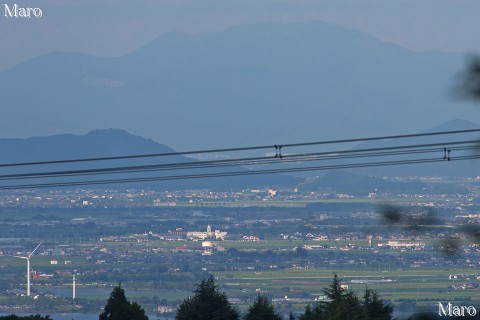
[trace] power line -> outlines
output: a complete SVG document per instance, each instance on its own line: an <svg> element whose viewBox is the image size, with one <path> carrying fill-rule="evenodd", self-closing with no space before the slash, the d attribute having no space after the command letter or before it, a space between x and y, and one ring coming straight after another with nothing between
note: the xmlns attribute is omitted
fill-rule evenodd
<svg viewBox="0 0 480 320"><path fill-rule="evenodd" d="M156 157L201 154L227 152L246 151L265 149L274 149L278 152L279 149L290 147L302 147L307 146L349 143L382 140L402 139L406 138L421 137L444 135L480 132L480 129L469 129L465 130L445 131L399 135L383 136L335 140L287 144L279 145L270 145L232 148L213 149L179 152L173 152L149 154L131 155L104 157L99 157L72 159L45 161L39 161L15 163L10 163L0 164L0 167L16 167L23 166L42 165L66 163L89 162L128 159L149 158Z"/></svg>
<svg viewBox="0 0 480 320"><path fill-rule="evenodd" d="M402 145L383 147L293 154L282 154L282 148L378 140L387 140L416 137L478 132L480 129L472 129L468 130L447 131L402 135L312 142L281 145L274 145L275 151L275 156L250 157L231 159L200 161L181 161L157 164L113 167L104 167L78 170L63 170L8 174L0 175L0 180L7 181L16 180L45 178L43 179L98 175L123 174L156 171L199 169L214 169L237 166L251 166L294 163L301 163L317 161L328 161L395 156L403 157L405 159L396 160L329 165L262 169L254 170L228 171L165 175L154 177L121 177L97 180L63 181L56 181L40 183L29 183L0 186L0 190L5 190L25 188L35 188L58 187L155 181L208 178L264 174L300 172L305 171L344 169L367 167L438 162L441 161L477 159L480 155L472 156L458 156L458 151L472 150L479 141L471 140ZM217 152L238 151L272 148L272 146L258 146L254 147L202 150L196 151L105 157L18 163L0 164L0 167L10 167L95 161L156 157ZM410 158L414 155L438 153L443 153L443 157L425 158ZM455 151L457 156L452 159L450 151Z"/></svg>
<svg viewBox="0 0 480 320"><path fill-rule="evenodd" d="M174 170L215 168L231 166L251 166L265 164L330 160L349 159L354 158L420 154L442 152L446 146L450 150L461 151L474 149L475 147L471 145L477 143L476 139L443 143L436 143L396 146L392 147L370 148L312 153L285 155L281 158L267 157L257 157L233 159L204 161L182 162L135 166L113 167L108 167L91 169L37 172L16 174L0 175L0 180L10 180L44 178L93 175L155 171ZM455 145L465 145L455 147ZM426 148L428 147L438 147L436 148Z"/></svg>
<svg viewBox="0 0 480 320"><path fill-rule="evenodd" d="M15 185L0 186L0 190L25 189L40 188L63 187L110 184L159 181L166 181L190 179L195 179L212 178L238 176L266 174L299 172L310 171L332 170L384 166L443 162L446 160L436 157L434 158L429 158L408 160L390 161L363 163L355 163L342 165L320 166L280 169L271 169L229 172L185 175L179 175L152 177L122 179L100 180L79 181L69 182L61 182ZM452 157L451 161L460 161L476 159L480 159L480 155L468 156Z"/></svg>

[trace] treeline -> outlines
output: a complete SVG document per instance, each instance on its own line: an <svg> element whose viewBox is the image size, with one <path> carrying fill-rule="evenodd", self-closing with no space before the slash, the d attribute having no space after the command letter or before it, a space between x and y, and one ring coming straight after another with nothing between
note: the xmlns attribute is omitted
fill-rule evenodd
<svg viewBox="0 0 480 320"><path fill-rule="evenodd" d="M393 306L379 298L378 294L374 291L367 289L362 301L359 299L353 291L342 288L340 280L335 273L332 283L324 291L326 298L325 300L313 306L308 305L303 314L297 317L291 312L289 316L290 320L296 319L303 320L334 320L339 319L362 320L389 320L393 319ZM220 292L214 281L213 277L206 278L199 284L194 292L194 296L184 300L177 311L176 320L237 320L242 318L237 310L231 306L224 292ZM265 295L259 295L243 317L244 320L281 320L282 316L276 312L272 302Z"/></svg>
<svg viewBox="0 0 480 320"><path fill-rule="evenodd" d="M220 291L213 277L211 276L199 283L194 291L194 295L183 300L178 309L175 319L182 320L282 320L282 316L275 311L275 307L266 295L258 295L253 304L242 317L237 308L231 305L225 293ZM340 279L335 274L331 285L323 290L327 299L313 306L308 305L302 315L296 316L291 312L289 316L290 320L296 319L301 320L334 320L339 319L362 320L392 320L393 306L379 298L378 294L374 291L367 289L362 300L357 297L355 293L342 287ZM104 311L100 316L99 320L149 320L143 309L136 303L131 304L126 299L122 288L118 285L113 291Z"/></svg>

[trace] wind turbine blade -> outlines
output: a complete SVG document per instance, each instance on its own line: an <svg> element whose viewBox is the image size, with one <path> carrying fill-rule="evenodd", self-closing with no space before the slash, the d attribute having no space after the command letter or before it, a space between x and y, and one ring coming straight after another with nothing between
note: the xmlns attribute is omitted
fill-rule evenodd
<svg viewBox="0 0 480 320"><path fill-rule="evenodd" d="M44 241L41 241L37 246L28 256L29 259L33 254L40 246Z"/></svg>
<svg viewBox="0 0 480 320"><path fill-rule="evenodd" d="M28 257L18 256L14 256L12 257L24 259L28 259Z"/></svg>

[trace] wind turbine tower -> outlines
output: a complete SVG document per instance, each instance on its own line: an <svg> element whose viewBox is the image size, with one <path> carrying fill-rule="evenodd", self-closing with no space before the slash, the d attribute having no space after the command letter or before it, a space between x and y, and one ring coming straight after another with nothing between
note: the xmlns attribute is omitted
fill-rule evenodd
<svg viewBox="0 0 480 320"><path fill-rule="evenodd" d="M76 297L76 283L75 274L73 274L73 301Z"/></svg>
<svg viewBox="0 0 480 320"><path fill-rule="evenodd" d="M27 295L29 298L30 294L31 281L30 268L31 268L30 263L30 259L31 257L34 253L40 246L43 242L42 240L37 246L29 255L25 257L19 256L15 256L15 257L28 260L27 261Z"/></svg>

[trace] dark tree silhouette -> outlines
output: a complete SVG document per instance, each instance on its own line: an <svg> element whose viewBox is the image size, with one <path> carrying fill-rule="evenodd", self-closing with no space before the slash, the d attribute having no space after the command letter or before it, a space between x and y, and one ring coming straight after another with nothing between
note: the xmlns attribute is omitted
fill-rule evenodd
<svg viewBox="0 0 480 320"><path fill-rule="evenodd" d="M367 288L364 297L364 301L363 303L368 315L368 319L385 320L391 320L393 312L393 306L388 303L386 303L381 299L378 296L377 292Z"/></svg>
<svg viewBox="0 0 480 320"><path fill-rule="evenodd" d="M207 279L203 279L200 284L198 284L194 292L194 296L184 299L177 312L175 320L235 320L239 319L239 313L228 301L225 293L219 291L212 276Z"/></svg>
<svg viewBox="0 0 480 320"><path fill-rule="evenodd" d="M346 290L342 288L341 283L341 279L339 279L337 274L335 272L332 282L328 287L324 289L324 292L327 298L332 300L332 303L336 303L341 301L345 294Z"/></svg>
<svg viewBox="0 0 480 320"><path fill-rule="evenodd" d="M353 292L352 292L341 287L341 279L339 279L337 274L335 274L331 284L326 288L324 288L324 293L328 300L325 302L321 302L314 307L307 306L305 314L300 317L300 320L333 320L340 319L363 320L367 320L366 310L361 304L359 300Z"/></svg>
<svg viewBox="0 0 480 320"><path fill-rule="evenodd" d="M107 303L104 308L104 312L100 313L99 320L148 320L148 316L146 316L144 309L136 303L131 303L126 299L124 290L121 286L121 284L115 287L111 293Z"/></svg>
<svg viewBox="0 0 480 320"><path fill-rule="evenodd" d="M328 301L321 302L313 308L309 305L306 308L305 312L300 318L300 320L340 320L344 319L355 320L392 320L393 307L379 298L376 292L367 289L364 299L363 305L354 292L346 289L342 288L341 281L335 273L332 282L324 291Z"/></svg>
<svg viewBox="0 0 480 320"><path fill-rule="evenodd" d="M304 314L300 316L300 320L312 320L319 319L321 318L316 318L314 313L310 305L307 305L305 309L305 310Z"/></svg>
<svg viewBox="0 0 480 320"><path fill-rule="evenodd" d="M357 320L370 320L365 309L360 302L360 301L353 291L347 290L339 302L331 305L331 308L327 308L327 319L336 320L344 319Z"/></svg>
<svg viewBox="0 0 480 320"><path fill-rule="evenodd" d="M282 318L279 314L275 312L274 307L270 300L267 296L263 295L258 295L254 303L249 309L244 319L247 320L282 320Z"/></svg>

